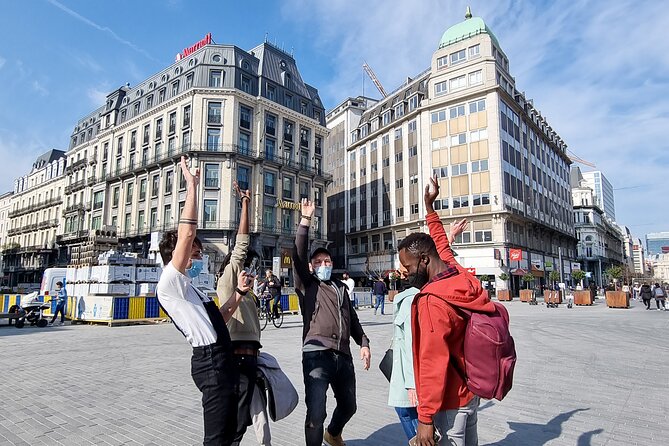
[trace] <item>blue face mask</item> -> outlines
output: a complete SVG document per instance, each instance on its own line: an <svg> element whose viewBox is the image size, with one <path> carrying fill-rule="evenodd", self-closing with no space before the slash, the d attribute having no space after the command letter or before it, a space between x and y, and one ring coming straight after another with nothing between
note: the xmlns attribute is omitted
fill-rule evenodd
<svg viewBox="0 0 669 446"><path fill-rule="evenodd" d="M315 273L318 278L322 281L325 281L330 280L331 275L332 271L332 266L321 266L317 268L316 267Z"/></svg>
<svg viewBox="0 0 669 446"><path fill-rule="evenodd" d="M199 276L203 269L204 263L205 262L201 259L191 259L192 263L192 265L190 268L186 269L186 275L191 278L195 278Z"/></svg>

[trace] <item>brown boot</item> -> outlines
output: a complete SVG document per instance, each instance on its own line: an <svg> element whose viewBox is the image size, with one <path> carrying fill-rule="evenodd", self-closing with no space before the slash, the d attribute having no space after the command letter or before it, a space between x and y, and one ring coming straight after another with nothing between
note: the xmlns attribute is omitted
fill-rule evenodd
<svg viewBox="0 0 669 446"><path fill-rule="evenodd" d="M346 446L346 445L342 438L341 434L337 436L332 436L327 429L325 429L324 434L324 443L329 446Z"/></svg>

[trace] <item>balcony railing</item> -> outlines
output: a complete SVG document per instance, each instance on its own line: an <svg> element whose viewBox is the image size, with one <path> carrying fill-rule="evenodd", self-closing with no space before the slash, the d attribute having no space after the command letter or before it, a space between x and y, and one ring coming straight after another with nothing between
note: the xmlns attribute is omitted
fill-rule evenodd
<svg viewBox="0 0 669 446"><path fill-rule="evenodd" d="M65 194L70 194L86 187L87 183L85 179L84 179L77 181L69 185L68 185L64 188Z"/></svg>
<svg viewBox="0 0 669 446"><path fill-rule="evenodd" d="M17 209L8 213L9 218L17 217L31 212L47 208L55 205L62 204L62 198L53 198L36 203L32 204L32 205Z"/></svg>
<svg viewBox="0 0 669 446"><path fill-rule="evenodd" d="M82 239L88 238L90 231L84 230L79 231L74 231L66 233L59 235L57 235L56 240L57 243L64 243L77 240Z"/></svg>
<svg viewBox="0 0 669 446"><path fill-rule="evenodd" d="M86 164L88 160L87 158L82 158L78 160L67 166L66 171L71 171L77 168Z"/></svg>

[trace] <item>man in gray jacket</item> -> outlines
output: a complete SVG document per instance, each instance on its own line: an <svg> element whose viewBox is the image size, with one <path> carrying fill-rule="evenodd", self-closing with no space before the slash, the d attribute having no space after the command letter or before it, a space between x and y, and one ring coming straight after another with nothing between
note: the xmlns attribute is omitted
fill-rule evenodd
<svg viewBox="0 0 669 446"><path fill-rule="evenodd" d="M332 262L329 250L319 247L308 257L309 229L315 208L313 202L303 198L301 206L302 213L292 256L296 289L303 319L303 372L307 410L305 425L306 446L320 446L324 443L330 446L343 446L342 433L344 427L356 411L356 400L355 377L350 346L350 336L361 346L360 355L365 371L369 368L371 357L369 342L351 305L346 285L339 280L331 278ZM326 391L331 385L337 404L328 427L324 432L323 426L326 416Z"/></svg>

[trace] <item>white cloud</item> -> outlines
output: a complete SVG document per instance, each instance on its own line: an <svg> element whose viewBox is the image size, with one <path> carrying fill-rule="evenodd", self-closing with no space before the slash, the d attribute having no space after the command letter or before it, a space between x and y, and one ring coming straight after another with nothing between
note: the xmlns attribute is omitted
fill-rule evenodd
<svg viewBox="0 0 669 446"><path fill-rule="evenodd" d="M594 2L563 0L552 2L524 2L502 0L490 3L478 2L472 6L474 15L482 17L497 37L510 62L510 69L519 90L524 91L576 154L595 163L617 188L643 184L644 188L622 189L615 193L618 222L631 226L636 235L669 227L669 210L664 206L666 186L663 182L669 162L665 131L669 126L669 102L665 99L669 68L669 52L659 50L669 26L669 10L660 2L624 0L613 2ZM294 21L300 29L314 37L317 49L332 60L333 71L330 81L318 86L324 101L331 107L348 97L361 94L362 61L366 60L375 71L387 91L391 91L406 79L428 68L443 31L462 20L467 2L428 0L411 3L401 0L373 0L365 2L364 8L352 8L348 1L313 2L306 0L293 0L285 3L282 11L284 19ZM378 96L370 80L365 79L367 95ZM643 26L639 21L638 11L643 11Z"/></svg>
<svg viewBox="0 0 669 446"><path fill-rule="evenodd" d="M2 69L6 63L6 59L0 56L0 69Z"/></svg>
<svg viewBox="0 0 669 446"><path fill-rule="evenodd" d="M11 162L0 163L0 194L13 190L15 179L30 172L32 165L39 155L49 150L48 146L41 140L33 136L26 138L16 133L2 129L0 129L0 159L7 160L11 160Z"/></svg>
<svg viewBox="0 0 669 446"><path fill-rule="evenodd" d="M100 107L106 103L106 99L107 95L111 92L108 84L101 84L103 85L88 88L86 92L87 96L90 100L93 107L96 108Z"/></svg>
<svg viewBox="0 0 669 446"><path fill-rule="evenodd" d="M33 90L42 96L47 96L49 93L49 91L44 84L44 83L37 80L33 80L31 84Z"/></svg>

